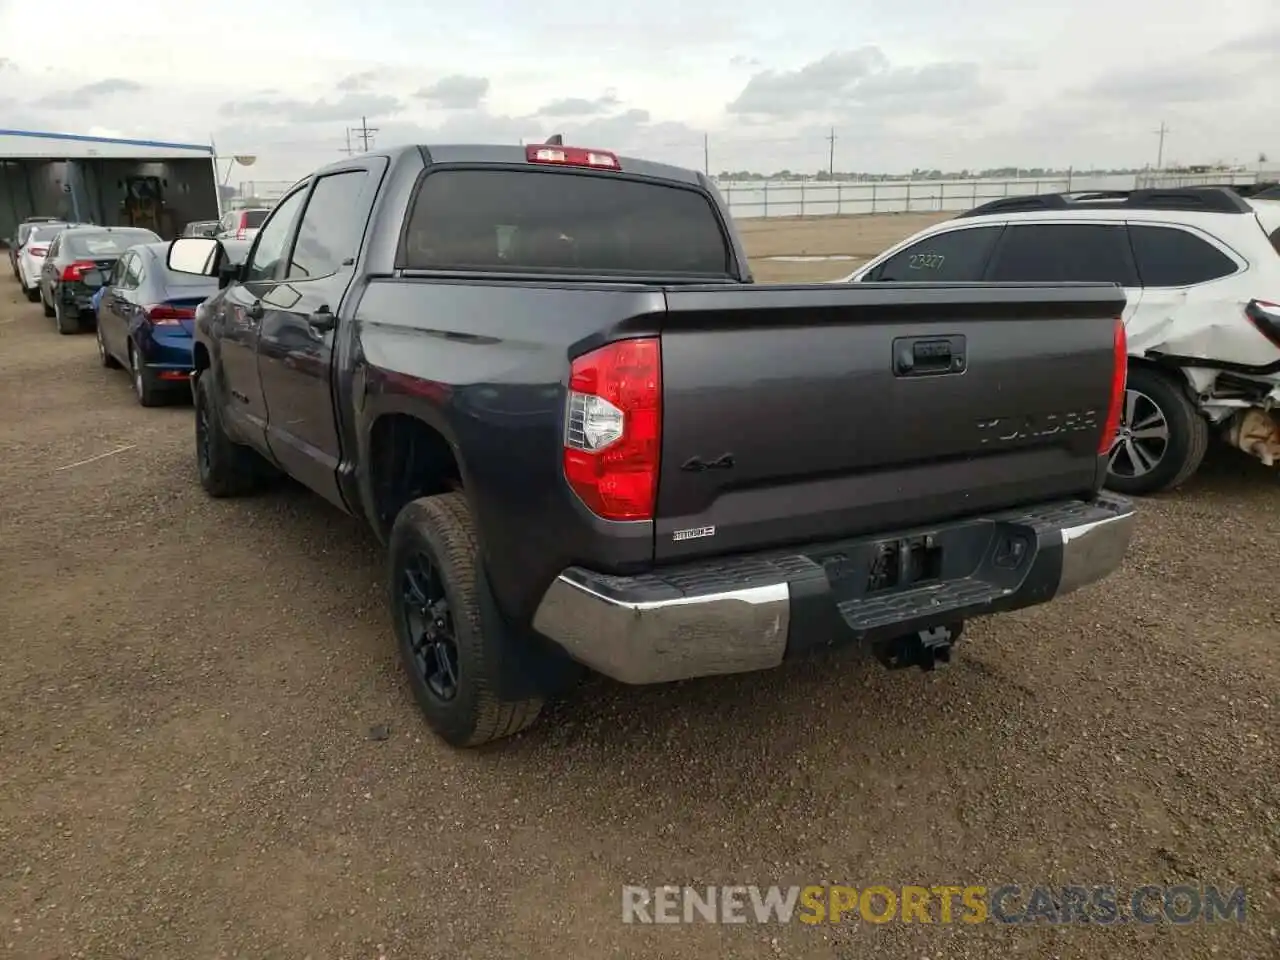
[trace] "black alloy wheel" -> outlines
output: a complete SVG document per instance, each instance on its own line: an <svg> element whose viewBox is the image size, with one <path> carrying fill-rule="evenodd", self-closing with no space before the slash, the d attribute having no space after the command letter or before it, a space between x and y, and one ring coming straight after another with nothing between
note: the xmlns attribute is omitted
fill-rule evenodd
<svg viewBox="0 0 1280 960"><path fill-rule="evenodd" d="M409 637L415 667L420 678L431 693L442 701L451 701L457 696L459 685L458 645L448 600L439 571L425 551L417 551L402 570L401 611Z"/></svg>

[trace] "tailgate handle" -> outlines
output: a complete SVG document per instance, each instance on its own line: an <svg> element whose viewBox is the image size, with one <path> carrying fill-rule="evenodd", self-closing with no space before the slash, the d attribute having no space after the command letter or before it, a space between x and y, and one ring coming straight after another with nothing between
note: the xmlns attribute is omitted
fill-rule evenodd
<svg viewBox="0 0 1280 960"><path fill-rule="evenodd" d="M966 367L965 338L962 334L943 337L910 337L896 338L893 342L893 367L895 375L900 377L923 376L932 376L963 373Z"/></svg>

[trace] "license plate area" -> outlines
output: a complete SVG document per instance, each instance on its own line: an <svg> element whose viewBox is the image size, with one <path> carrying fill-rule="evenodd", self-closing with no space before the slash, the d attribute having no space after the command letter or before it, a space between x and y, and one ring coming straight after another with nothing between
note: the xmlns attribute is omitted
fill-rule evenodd
<svg viewBox="0 0 1280 960"><path fill-rule="evenodd" d="M939 580L942 572L943 550L932 535L925 535L877 542L873 545L865 587L865 596L914 587Z"/></svg>

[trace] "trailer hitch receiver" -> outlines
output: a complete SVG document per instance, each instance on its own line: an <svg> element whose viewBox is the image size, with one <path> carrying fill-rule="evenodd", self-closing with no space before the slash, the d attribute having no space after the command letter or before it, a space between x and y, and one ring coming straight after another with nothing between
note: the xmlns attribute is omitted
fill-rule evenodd
<svg viewBox="0 0 1280 960"><path fill-rule="evenodd" d="M887 669L905 669L913 666L928 671L946 667L950 664L952 651L962 634L963 622L913 632L875 644L873 648L876 657Z"/></svg>

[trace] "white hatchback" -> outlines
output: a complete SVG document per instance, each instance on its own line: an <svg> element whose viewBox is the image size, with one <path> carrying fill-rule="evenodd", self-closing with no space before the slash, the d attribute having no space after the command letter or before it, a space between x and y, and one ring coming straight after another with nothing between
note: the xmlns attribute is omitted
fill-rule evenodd
<svg viewBox="0 0 1280 960"><path fill-rule="evenodd" d="M1012 197L999 199L915 234L861 266L845 282L1114 282L1124 288L1128 302L1124 315L1130 359L1124 420L1110 455L1107 486L1121 493L1145 494L1174 488L1196 472L1212 431L1271 466L1280 457L1280 323L1280 201L1247 198L1228 188L1199 187Z"/></svg>

